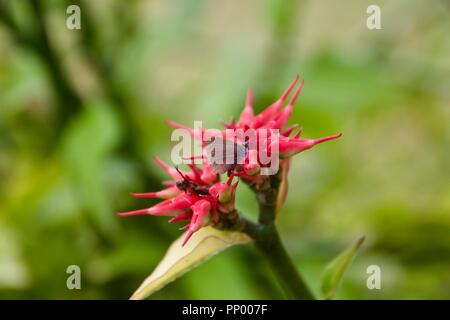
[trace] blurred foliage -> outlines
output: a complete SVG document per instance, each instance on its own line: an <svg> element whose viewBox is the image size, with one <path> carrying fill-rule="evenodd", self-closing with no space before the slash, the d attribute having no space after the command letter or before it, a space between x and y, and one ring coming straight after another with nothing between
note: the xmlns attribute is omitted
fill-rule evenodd
<svg viewBox="0 0 450 320"><path fill-rule="evenodd" d="M154 202L130 198L128 192L157 190L164 175L150 161L151 154L170 159L170 128L163 123L167 118L188 124L200 118L210 127L239 114L247 87L254 86L258 111L273 101L297 72L301 74L306 84L292 121L302 124L306 138L344 132L342 140L321 146L294 158L290 176L290 192L279 220L283 240L314 291L318 293L324 266L355 238L365 234L367 241L347 272L337 299L450 298L450 129L449 125L450 107L450 5L448 1L378 0L382 13L382 30L369 31L366 27L368 1L299 1L113 0L85 1L35 0L14 1L0 0L0 298L126 299L156 265L179 232L163 218L141 217L118 219L114 212L147 206ZM227 250L154 295L153 299L280 298L284 297L264 260L250 245ZM66 289L66 268L75 263L82 269L82 291ZM65 26L67 5L81 5L82 30L68 30ZM366 289L366 267L379 264L382 274L382 290ZM239 207L254 218L256 208L251 193L242 186L238 194Z"/></svg>

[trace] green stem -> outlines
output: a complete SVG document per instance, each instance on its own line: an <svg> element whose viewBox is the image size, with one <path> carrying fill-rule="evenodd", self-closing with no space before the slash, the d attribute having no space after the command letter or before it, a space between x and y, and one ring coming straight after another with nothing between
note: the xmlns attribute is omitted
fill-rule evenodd
<svg viewBox="0 0 450 320"><path fill-rule="evenodd" d="M266 225L256 224L241 217L240 223L241 222L240 230L252 237L255 241L256 246L263 254L269 263L280 283L283 289L286 293L289 299L304 300L313 300L314 297L293 263L283 245L280 238L275 224L271 223Z"/></svg>
<svg viewBox="0 0 450 320"><path fill-rule="evenodd" d="M280 187L283 177L281 170L276 175L268 176L262 183L257 186L252 185L250 186L255 193L259 208L259 212L258 225L238 215L239 223L237 223L236 228L252 237L255 241L256 247L260 250L267 260L287 295L289 299L308 300L313 300L314 297L303 279L300 275L282 243L278 232L275 223Z"/></svg>

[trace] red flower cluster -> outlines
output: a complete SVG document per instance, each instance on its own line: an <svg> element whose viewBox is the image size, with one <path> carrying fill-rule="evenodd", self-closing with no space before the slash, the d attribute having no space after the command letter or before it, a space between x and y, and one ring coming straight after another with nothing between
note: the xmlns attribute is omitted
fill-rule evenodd
<svg viewBox="0 0 450 320"><path fill-rule="evenodd" d="M292 91L295 87L300 79L298 75L296 77L279 99L257 115L254 114L253 105L253 93L251 89L248 90L245 107L236 123L233 118L230 123L224 124L225 129L220 132L212 135L218 135L225 139L229 134L230 129L235 133L233 138L241 143L245 143L244 138L249 138L248 132L253 133L254 139L252 146L248 151L243 164L236 167L236 175L252 183L258 183L260 171L261 167L269 167L271 163L262 163L260 160L262 155L270 156L274 151L278 160L283 160L323 142L339 138L341 134L315 139L306 139L300 138L301 130L296 131L298 124L287 127L288 120L291 116L296 101L304 86L303 79L284 109L283 105ZM200 140L203 147L205 144L205 138L207 130L199 130L193 129L172 121L168 121L169 125L177 129L183 129L187 131L195 138Z"/></svg>
<svg viewBox="0 0 450 320"><path fill-rule="evenodd" d="M230 176L225 183L221 182L218 174L214 173L206 161L203 164L202 169L193 164L188 165L192 171L184 172L171 167L155 156L154 160L173 180L164 182L166 188L158 192L140 193L133 193L130 195L141 198L160 198L165 200L149 208L127 212L119 213L118 216L129 216L145 214L159 216L176 215L168 222L190 221L182 230L187 230L187 235L183 243L183 245L187 242L194 232L198 231L210 217L216 224L219 220L218 210L223 213L227 213L234 209L234 202L235 194L238 182L232 184L234 175Z"/></svg>
<svg viewBox="0 0 450 320"><path fill-rule="evenodd" d="M202 168L198 167L194 164L189 164L191 171L187 172L182 172L176 168L172 168L157 158L153 158L159 166L168 173L173 180L165 183L166 188L157 192L131 194L136 197L167 199L149 208L118 214L122 216L148 214L157 216L176 215L168 222L188 221L187 225L181 229L188 231L183 244L208 221L214 224L220 221L220 214L228 214L235 212L234 205L235 194L238 183L232 183L234 176L238 176L253 184L264 182L264 176L260 175L261 169L268 163L261 163L260 158L262 150L266 154L276 153L276 157L284 168L286 174L291 156L308 149L317 144L340 137L341 134L317 139L306 139L300 138L301 130L295 133L298 125L287 127L287 123L291 115L295 103L304 85L303 80L285 107L283 105L299 80L299 76L297 76L280 98L258 115L254 115L252 90L248 90L245 107L237 122L233 120L225 125L225 129L218 133L224 138L229 130L234 132L252 130L256 133L256 142L253 147L246 151L245 158L242 164L233 167L226 182L221 182L220 177L213 164L208 162L208 157L202 157ZM201 141L203 148L206 144L204 138L205 130L198 131L168 120L168 124L175 128L187 130L193 137ZM235 141L241 139L236 134ZM246 143L242 139L239 143ZM261 136L260 132L267 133Z"/></svg>

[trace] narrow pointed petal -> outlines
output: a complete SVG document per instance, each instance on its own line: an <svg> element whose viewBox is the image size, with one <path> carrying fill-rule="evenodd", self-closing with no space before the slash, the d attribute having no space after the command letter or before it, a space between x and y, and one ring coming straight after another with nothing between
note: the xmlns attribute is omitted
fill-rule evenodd
<svg viewBox="0 0 450 320"><path fill-rule="evenodd" d="M167 164L157 157L155 155L153 158L154 162L166 172L169 176L175 180L179 180L182 179L182 178L175 168L172 167Z"/></svg>
<svg viewBox="0 0 450 320"><path fill-rule="evenodd" d="M147 208L148 209L143 209L137 210L126 212L117 213L117 215L123 217L128 216L141 215L145 214L149 214L149 209Z"/></svg>
<svg viewBox="0 0 450 320"><path fill-rule="evenodd" d="M176 182L171 180L166 180L168 181L162 181L162 185L166 187L172 187L176 185Z"/></svg>
<svg viewBox="0 0 450 320"><path fill-rule="evenodd" d="M281 157L284 158L291 156L295 154L309 149L316 145L326 141L332 140L341 137L341 134L336 135L317 139L301 139L287 138L281 139L281 136L279 141L275 141L272 143L279 143L279 152Z"/></svg>
<svg viewBox="0 0 450 320"><path fill-rule="evenodd" d="M184 231L189 229L190 223L188 223L188 224L184 226L179 228L179 230L180 230Z"/></svg>
<svg viewBox="0 0 450 320"><path fill-rule="evenodd" d="M298 132L293 136L294 139L298 139L301 135L303 130L302 129L301 127Z"/></svg>
<svg viewBox="0 0 450 320"><path fill-rule="evenodd" d="M299 74L298 76L297 74L294 80L293 80L289 86L285 91L281 97L280 100L282 100L282 101L286 100L290 93L297 83L300 78Z"/></svg>
<svg viewBox="0 0 450 320"><path fill-rule="evenodd" d="M294 106L298 97L302 90L304 86L304 80L302 80L299 86L295 92L293 96L288 104L288 106Z"/></svg>
<svg viewBox="0 0 450 320"><path fill-rule="evenodd" d="M163 201L159 203L148 209L147 209L149 214L157 216L161 216L173 214L178 214L186 210L194 203L198 200L198 197L194 195L190 195L185 193L182 193L174 198Z"/></svg>
<svg viewBox="0 0 450 320"><path fill-rule="evenodd" d="M202 170L198 168L195 164L188 164L192 171L192 174L188 177L192 178L190 177L194 178L192 180L198 184L202 185L204 184L201 178Z"/></svg>
<svg viewBox="0 0 450 320"><path fill-rule="evenodd" d="M166 123L170 126L176 129L182 129L187 131L193 137L197 139L201 140L203 135L203 130L196 130L192 128L190 128L184 125L171 120L166 120Z"/></svg>
<svg viewBox="0 0 450 320"><path fill-rule="evenodd" d="M192 207L193 217L190 224L189 229L193 231L194 232L198 231L202 226L210 211L211 207L210 203L206 200L200 200L195 203Z"/></svg>
<svg viewBox="0 0 450 320"><path fill-rule="evenodd" d="M247 91L246 104L245 108L249 107L252 112L253 115L253 91L250 87Z"/></svg>
<svg viewBox="0 0 450 320"><path fill-rule="evenodd" d="M249 125L251 121L252 121L254 117L253 102L253 91L249 88L247 92L246 103L244 109L242 112L238 121L238 125L242 126Z"/></svg>
<svg viewBox="0 0 450 320"><path fill-rule="evenodd" d="M293 108L297 99L303 88L304 84L304 80L303 79L300 85L295 92L293 96L287 106L283 109L280 112L276 117L274 121L270 124L270 128L277 129L281 129L285 127L288 122L288 121L292 114Z"/></svg>
<svg viewBox="0 0 450 320"><path fill-rule="evenodd" d="M314 140L314 145L315 145L328 141L336 139L341 137L342 135L342 133L335 135L321 138L315 139Z"/></svg>
<svg viewBox="0 0 450 320"><path fill-rule="evenodd" d="M148 192L146 193L130 193L131 196L138 198L161 198L156 195L160 192Z"/></svg>
<svg viewBox="0 0 450 320"><path fill-rule="evenodd" d="M175 186L160 190L162 191L143 193L132 193L130 194L134 197L141 198L153 198L168 199L173 197L177 195L181 192L176 186Z"/></svg>
<svg viewBox="0 0 450 320"><path fill-rule="evenodd" d="M192 216L192 212L190 211L186 211L184 212L183 212L170 219L168 222L171 223L182 221L188 221L190 220Z"/></svg>
<svg viewBox="0 0 450 320"><path fill-rule="evenodd" d="M202 181L209 185L214 183L218 181L219 177L218 174L215 173L212 168L204 158L202 172L201 177Z"/></svg>
<svg viewBox="0 0 450 320"><path fill-rule="evenodd" d="M208 216L211 207L210 203L206 200L201 200L197 202L191 207L192 211L192 218L190 223L187 227L188 229L186 237L184 240L182 245L184 246L194 233L200 229L203 225L205 220Z"/></svg>
<svg viewBox="0 0 450 320"><path fill-rule="evenodd" d="M186 244L193 234L193 233L190 229L187 233L185 238L182 244L183 247L185 244Z"/></svg>
<svg viewBox="0 0 450 320"><path fill-rule="evenodd" d="M283 103L299 80L299 76L297 75L293 82L292 82L283 94L278 100L263 111L255 117L251 124L252 129L253 128L258 128L262 126L268 122L280 109Z"/></svg>
<svg viewBox="0 0 450 320"><path fill-rule="evenodd" d="M228 123L223 123L223 126L227 129L235 129L236 127L236 123L234 119L234 117L232 117L230 122Z"/></svg>
<svg viewBox="0 0 450 320"><path fill-rule="evenodd" d="M282 132L281 134L286 137L289 137L292 132L298 127L298 124L294 124L294 125Z"/></svg>

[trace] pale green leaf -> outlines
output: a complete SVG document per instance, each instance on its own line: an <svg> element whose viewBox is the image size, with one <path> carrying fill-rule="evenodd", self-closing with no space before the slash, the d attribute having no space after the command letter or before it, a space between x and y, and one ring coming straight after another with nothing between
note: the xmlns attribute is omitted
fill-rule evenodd
<svg viewBox="0 0 450 320"><path fill-rule="evenodd" d="M340 284L344 274L350 265L353 259L364 241L365 237L361 237L350 246L332 261L326 266L324 271L321 290L325 299L331 299L334 295Z"/></svg>
<svg viewBox="0 0 450 320"><path fill-rule="evenodd" d="M185 246L182 246L185 234L172 243L165 255L151 275L143 282L130 299L135 300L144 299L150 295L214 255L232 245L248 243L252 241L250 237L240 232L224 231L218 230L208 226L201 229L192 236Z"/></svg>

